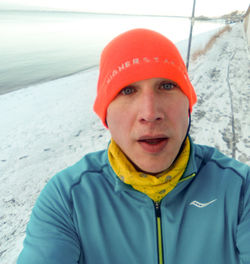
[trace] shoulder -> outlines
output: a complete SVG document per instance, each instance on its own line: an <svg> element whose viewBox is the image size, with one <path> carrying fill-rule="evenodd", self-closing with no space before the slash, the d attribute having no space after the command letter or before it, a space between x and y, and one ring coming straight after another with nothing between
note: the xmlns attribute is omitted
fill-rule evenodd
<svg viewBox="0 0 250 264"><path fill-rule="evenodd" d="M55 197L56 194L71 200L72 192L79 192L89 188L98 181L100 183L108 180L107 178L109 174L104 172L109 170L109 166L107 154L106 150L96 152L90 153L84 156L83 158L73 165L61 171L52 177L46 185L42 191L41 195L42 197L47 196Z"/></svg>
<svg viewBox="0 0 250 264"><path fill-rule="evenodd" d="M86 178L91 177L91 175L99 175L103 174L103 170L108 166L107 150L101 150L101 151L89 153L87 154L80 160L71 166L67 168L55 175L52 179L57 180L61 180L67 183L67 182L71 185L77 184L78 182L83 180Z"/></svg>
<svg viewBox="0 0 250 264"><path fill-rule="evenodd" d="M250 168L248 165L229 157L222 153L217 149L213 147L202 145L197 144L193 144L192 146L194 151L195 159L199 161L198 162L201 167L204 167L209 169L214 172L215 171L227 172L231 175L242 178L242 180L246 180L247 176L248 178L250 173Z"/></svg>
<svg viewBox="0 0 250 264"><path fill-rule="evenodd" d="M89 153L84 156L83 158L73 165L65 169L58 174L63 175L67 175L67 177L70 177L73 182L77 181L83 176L89 173L95 173L102 172L104 168L104 167L108 166L107 157L107 151L105 150L101 150L101 151Z"/></svg>
<svg viewBox="0 0 250 264"><path fill-rule="evenodd" d="M206 190L210 193L216 192L216 197L224 196L224 198L228 200L231 206L232 206L234 202L236 203L238 208L241 215L247 203L249 203L250 195L250 167L246 164L240 162L232 158L225 155L215 148L203 145L192 144L192 149L195 161L197 174L195 178L197 183L201 186L206 186Z"/></svg>

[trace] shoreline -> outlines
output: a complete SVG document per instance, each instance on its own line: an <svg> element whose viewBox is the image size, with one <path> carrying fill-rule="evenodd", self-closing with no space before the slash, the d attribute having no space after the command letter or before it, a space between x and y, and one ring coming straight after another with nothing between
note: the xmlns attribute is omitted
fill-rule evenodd
<svg viewBox="0 0 250 264"><path fill-rule="evenodd" d="M71 76L79 74L89 70L94 69L99 67L99 65L94 65L84 69L71 73L59 76L53 78L49 78L40 80L34 80L27 83L16 86L9 87L5 88L6 87L0 87L0 96L14 92L22 89L29 88L29 87L43 84L60 79L66 78Z"/></svg>

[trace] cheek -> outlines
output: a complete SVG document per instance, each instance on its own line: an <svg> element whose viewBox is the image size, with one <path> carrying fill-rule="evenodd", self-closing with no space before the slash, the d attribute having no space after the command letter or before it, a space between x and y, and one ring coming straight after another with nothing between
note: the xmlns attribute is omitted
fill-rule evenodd
<svg viewBox="0 0 250 264"><path fill-rule="evenodd" d="M189 110L188 112L189 107L188 100L185 98L182 99L184 100L179 100L172 104L171 110L169 110L169 116L177 130L186 130L188 126L189 114Z"/></svg>
<svg viewBox="0 0 250 264"><path fill-rule="evenodd" d="M108 127L112 136L114 139L125 134L126 133L126 129L128 126L128 117L126 109L124 109L118 105L118 106L115 104L111 104L108 109L107 112L107 121Z"/></svg>
<svg viewBox="0 0 250 264"><path fill-rule="evenodd" d="M115 130L115 126L117 122L117 114L116 116L115 111L111 110L113 109L109 107L107 111L106 121L109 129L111 132L114 128Z"/></svg>
<svg viewBox="0 0 250 264"><path fill-rule="evenodd" d="M115 128L118 130L128 130L131 125L132 124L135 117L135 112L133 109L133 104L125 103L120 99L122 98L117 98L110 104L107 110L107 119L108 127L111 128Z"/></svg>
<svg viewBox="0 0 250 264"><path fill-rule="evenodd" d="M107 114L107 120L109 131L111 136L114 140L124 152L129 144L130 132L130 128L129 123L127 119L126 111L121 112L113 111L116 109L112 109L112 111L108 111Z"/></svg>
<svg viewBox="0 0 250 264"><path fill-rule="evenodd" d="M187 107L183 108L180 114L180 115L179 119L181 123L180 125L182 129L184 136L186 135L189 123L189 116L188 105Z"/></svg>

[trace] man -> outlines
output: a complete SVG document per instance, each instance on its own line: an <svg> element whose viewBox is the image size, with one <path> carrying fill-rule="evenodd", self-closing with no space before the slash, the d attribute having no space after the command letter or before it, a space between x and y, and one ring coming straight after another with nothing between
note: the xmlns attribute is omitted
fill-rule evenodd
<svg viewBox="0 0 250 264"><path fill-rule="evenodd" d="M32 263L60 264L87 263L150 264L154 263L189 264L250 264L250 182L249 167L225 156L213 148L194 144L188 134L192 109L196 101L196 94L189 80L186 68L177 49L167 38L156 32L144 29L135 29L119 35L106 46L101 57L97 96L94 109L110 132L112 138L107 150L89 154L76 164L53 177L43 190L34 208L28 225L24 248L19 257L17 264Z"/></svg>

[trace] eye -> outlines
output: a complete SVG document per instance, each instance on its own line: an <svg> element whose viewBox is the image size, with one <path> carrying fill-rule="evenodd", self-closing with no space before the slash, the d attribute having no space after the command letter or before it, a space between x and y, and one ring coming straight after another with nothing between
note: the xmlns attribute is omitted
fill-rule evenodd
<svg viewBox="0 0 250 264"><path fill-rule="evenodd" d="M130 86L128 86L124 88L119 92L124 95L129 95L135 92L136 91L134 87Z"/></svg>
<svg viewBox="0 0 250 264"><path fill-rule="evenodd" d="M160 88L161 88L165 90L171 90L179 86L176 86L178 85L172 82L164 82L160 84Z"/></svg>

